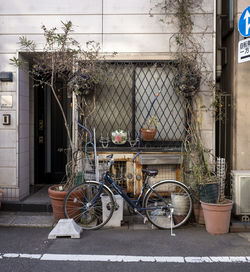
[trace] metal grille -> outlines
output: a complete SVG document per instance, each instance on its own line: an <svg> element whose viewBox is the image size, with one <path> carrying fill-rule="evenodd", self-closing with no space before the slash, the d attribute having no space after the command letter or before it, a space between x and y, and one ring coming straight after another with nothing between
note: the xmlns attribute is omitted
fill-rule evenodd
<svg viewBox="0 0 250 272"><path fill-rule="evenodd" d="M137 62L116 62L110 64L109 68L111 76L107 80L100 89L97 90L96 99L95 110L88 120L88 125L91 129L95 128L98 144L100 148L108 147L110 149L115 148L128 150L132 148L138 136L141 127L146 117L156 93L161 89L161 94L155 102L150 115L157 116L159 123L155 140L150 142L142 142L140 146L145 149L163 149L175 148L179 149L185 134L185 125L186 121L183 98L175 93L173 85L174 73L174 63L168 62L161 63ZM118 129L126 130L128 136L128 142L120 147L111 142L111 132Z"/></svg>

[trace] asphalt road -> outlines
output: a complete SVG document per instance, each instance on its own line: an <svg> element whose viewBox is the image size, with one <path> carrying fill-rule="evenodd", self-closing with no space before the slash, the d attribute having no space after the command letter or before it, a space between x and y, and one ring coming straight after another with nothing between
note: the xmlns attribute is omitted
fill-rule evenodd
<svg viewBox="0 0 250 272"><path fill-rule="evenodd" d="M204 228L191 226L187 226L183 228L175 230L176 236L170 236L170 231L152 230L130 230L123 228L83 232L80 239L60 238L53 240L48 240L48 235L51 230L50 228L0 228L0 271L3 272L15 271L20 272L27 271L68 271L120 271L144 271L191 271L246 271L250 271L250 234L241 234L233 233L216 236L208 234Z"/></svg>

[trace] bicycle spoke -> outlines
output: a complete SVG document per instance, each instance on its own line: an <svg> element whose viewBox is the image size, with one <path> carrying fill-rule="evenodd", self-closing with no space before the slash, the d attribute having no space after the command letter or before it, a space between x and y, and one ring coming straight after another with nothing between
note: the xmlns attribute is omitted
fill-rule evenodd
<svg viewBox="0 0 250 272"><path fill-rule="evenodd" d="M110 192L104 186L100 186L99 182L86 182L86 183L78 185L71 190L67 195L65 199L64 206L64 210L66 218L72 218L80 226L84 229L96 229L101 227L106 224L111 217L114 210L114 203L113 198ZM101 195L105 195L105 197L108 197L108 203L111 203L110 208L106 211L104 217L104 209Z"/></svg>
<svg viewBox="0 0 250 272"><path fill-rule="evenodd" d="M146 215L152 224L159 228L166 229L170 229L172 224L173 229L182 225L187 221L190 216L192 209L192 200L190 195L188 191L184 185L179 182L175 181L163 181L156 184L151 188L149 192L145 197L144 202L144 206L146 209Z"/></svg>

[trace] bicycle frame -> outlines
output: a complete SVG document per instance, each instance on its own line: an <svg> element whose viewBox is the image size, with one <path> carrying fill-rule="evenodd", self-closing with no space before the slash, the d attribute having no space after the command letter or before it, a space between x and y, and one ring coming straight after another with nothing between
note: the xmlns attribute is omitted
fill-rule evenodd
<svg viewBox="0 0 250 272"><path fill-rule="evenodd" d="M137 199L135 200L134 201L129 198L127 194L122 191L120 187L116 184L112 178L110 177L108 172L107 171L101 183L103 186L106 180L115 190L118 194L122 196L125 201L136 211L154 210L154 207L148 208L139 207L139 204L143 194L146 188L147 188L152 191L159 197L161 198L163 202L165 202L167 207L169 207L169 204L152 188L147 182L146 184L147 179L143 181L143 185L140 193Z"/></svg>

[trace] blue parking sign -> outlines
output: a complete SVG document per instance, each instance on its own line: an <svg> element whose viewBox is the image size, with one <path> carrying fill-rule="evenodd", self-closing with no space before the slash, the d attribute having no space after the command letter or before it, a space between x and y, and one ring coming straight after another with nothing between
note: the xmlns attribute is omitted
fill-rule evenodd
<svg viewBox="0 0 250 272"><path fill-rule="evenodd" d="M239 20L239 24L238 26L240 34L245 37L250 37L250 6L248 6L242 13Z"/></svg>

